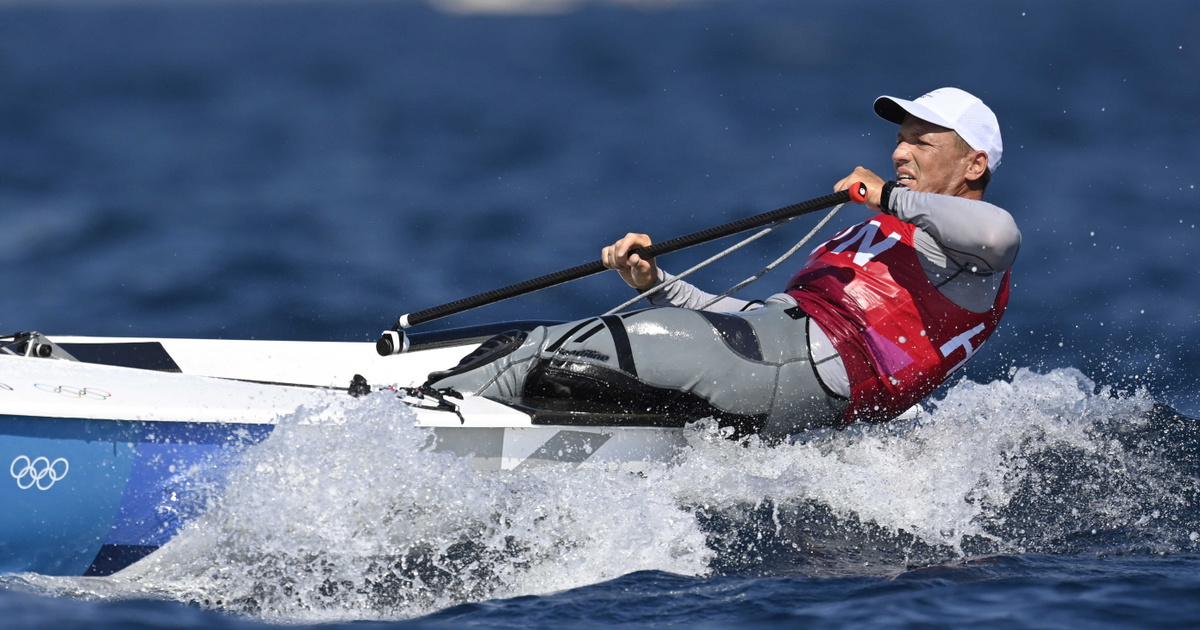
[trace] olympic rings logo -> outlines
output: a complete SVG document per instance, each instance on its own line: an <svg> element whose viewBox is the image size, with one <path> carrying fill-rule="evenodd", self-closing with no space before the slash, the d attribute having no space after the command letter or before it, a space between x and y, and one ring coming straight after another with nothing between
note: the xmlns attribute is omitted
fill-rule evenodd
<svg viewBox="0 0 1200 630"><path fill-rule="evenodd" d="M18 455L10 465L10 475L15 478L20 489L29 489L36 486L40 490L47 490L67 475L69 471L69 462L65 458L59 457L52 462L46 457L38 457L31 460L27 455Z"/></svg>
<svg viewBox="0 0 1200 630"><path fill-rule="evenodd" d="M69 386L64 385L54 386L38 383L33 386L42 391L59 394L67 397L79 399L84 398L95 400L106 400L113 395L105 391L94 388Z"/></svg>

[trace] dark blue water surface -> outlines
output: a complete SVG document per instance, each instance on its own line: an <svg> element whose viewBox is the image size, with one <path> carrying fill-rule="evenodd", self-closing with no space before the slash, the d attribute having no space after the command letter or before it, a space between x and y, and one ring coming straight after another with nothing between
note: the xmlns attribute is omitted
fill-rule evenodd
<svg viewBox="0 0 1200 630"><path fill-rule="evenodd" d="M595 259L601 246L634 229L664 239L825 194L858 164L888 174L895 129L870 111L880 93L910 98L947 84L982 96L1001 119L1006 151L987 198L1013 212L1025 234L1005 324L929 418L912 426L866 428L834 438L846 482L807 485L820 470L796 450L775 487L712 507L671 477L713 554L604 566L602 554L640 544L631 533L611 524L605 546L575 538L556 552L583 567L577 574L467 569L428 593L363 604L326 584L321 598L274 592L283 576L248 575L220 599L203 589L142 588L15 577L0 584L0 626L8 628L257 628L276 622L372 627L981 627L985 628L1194 627L1200 622L1198 433L1188 416L1200 414L1200 280L1191 251L1200 239L1200 6L1192 1L929 2L745 0L571 3L561 14L463 13L416 1L0 4L0 262L8 285L0 306L0 332L371 341L398 316ZM629 296L617 278L600 276L450 318L426 328L522 318L571 319L603 312ZM697 284L719 290L755 272L816 222L809 218L700 273ZM934 468L949 485L848 498ZM740 295L761 298L780 289L795 267L786 265ZM661 264L678 271L714 251L673 254ZM732 451L714 478L745 471ZM835 225L861 220L863 209L846 209ZM888 457L916 453L906 468Z"/></svg>

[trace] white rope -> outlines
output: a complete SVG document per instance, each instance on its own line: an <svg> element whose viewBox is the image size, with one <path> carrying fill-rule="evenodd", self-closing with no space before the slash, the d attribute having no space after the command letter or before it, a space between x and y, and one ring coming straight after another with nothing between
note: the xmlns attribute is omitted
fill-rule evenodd
<svg viewBox="0 0 1200 630"><path fill-rule="evenodd" d="M832 209L804 238L781 256L757 273L735 285L720 295L714 297L702 305L698 310L703 310L722 299L729 296L759 279L767 273L771 271L787 260L808 243L812 237L826 225L845 204L839 204Z"/></svg>
<svg viewBox="0 0 1200 630"><path fill-rule="evenodd" d="M604 315L611 315L623 310L643 299L663 290L697 271L754 241L766 235L790 221L799 217L794 217L775 224L761 231L725 250L715 255L677 275L672 279L655 286L605 313Z"/></svg>
<svg viewBox="0 0 1200 630"><path fill-rule="evenodd" d="M655 286L605 313L604 315L611 315L621 311L685 278L693 273L755 241L799 217L797 216L776 223L729 248L709 258L677 275L672 279ZM844 204L838 204L800 241L782 256L771 263L758 273L737 284L724 293L715 297L703 305L700 310L754 282L792 256L834 217Z"/></svg>

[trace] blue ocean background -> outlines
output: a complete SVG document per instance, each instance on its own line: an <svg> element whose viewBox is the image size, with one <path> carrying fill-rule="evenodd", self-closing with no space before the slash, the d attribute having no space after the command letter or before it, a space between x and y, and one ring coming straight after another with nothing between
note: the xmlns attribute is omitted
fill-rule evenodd
<svg viewBox="0 0 1200 630"><path fill-rule="evenodd" d="M363 444L298 444L314 468L337 469L349 453L375 467L413 467L413 478L457 480L484 512L505 492L531 504L594 500L606 514L586 536L531 534L527 547L562 553L561 566L493 552L445 562L445 580L364 602L361 589L329 589L328 573L357 571L352 551L331 548L324 564L289 557L286 546L216 554L228 577L200 585L206 540L255 522L254 505L276 489L249 478L219 515L202 524L156 568L164 579L0 577L0 628L263 628L276 624L375 628L638 627L783 628L787 627L1182 628L1200 626L1200 385L1200 279L1191 250L1200 232L1200 5L1189 0L1032 2L709 0L194 1L144 1L0 2L0 265L9 284L0 305L0 333L371 341L398 316L597 259L600 247L633 230L662 240L825 194L858 164L888 174L895 128L871 113L878 94L910 98L948 84L981 96L1000 116L1006 149L987 199L1013 212L1024 234L1009 311L993 340L915 422L866 427L777 450L698 442L694 455L653 489L596 475L481 480L414 452L372 452ZM514 319L574 319L603 312L630 297L620 280L606 274L425 325L424 330ZM698 273L695 283L717 291L757 271L816 224L809 217ZM753 299L778 291L795 268L786 265L738 295ZM701 247L664 258L662 266L679 271L716 251ZM689 523L657 519L672 501L688 505ZM318 509L352 511L321 491ZM833 224L862 220L864 210L846 208Z"/></svg>

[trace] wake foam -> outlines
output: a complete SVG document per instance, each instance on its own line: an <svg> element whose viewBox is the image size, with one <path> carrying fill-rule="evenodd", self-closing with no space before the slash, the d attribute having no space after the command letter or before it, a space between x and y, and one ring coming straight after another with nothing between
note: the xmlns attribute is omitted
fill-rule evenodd
<svg viewBox="0 0 1200 630"><path fill-rule="evenodd" d="M452 454L431 452L431 433L412 427L412 417L402 404L382 394L299 412L284 421L264 443L249 449L205 512L159 552L112 578L26 578L52 592L107 598L164 597L273 621L310 623L414 617L463 602L571 589L644 569L683 574L893 575L918 567L982 555L1025 553L1162 553L1196 548L1197 532L1197 430L1192 420L1170 412L1143 392L1116 396L1069 369L1040 374L1018 369L1008 381L959 384L911 421L810 434L784 445L727 440L715 424L700 423L687 430L688 446L678 462L650 466L638 474L602 467L544 466L516 472L479 472Z"/></svg>

